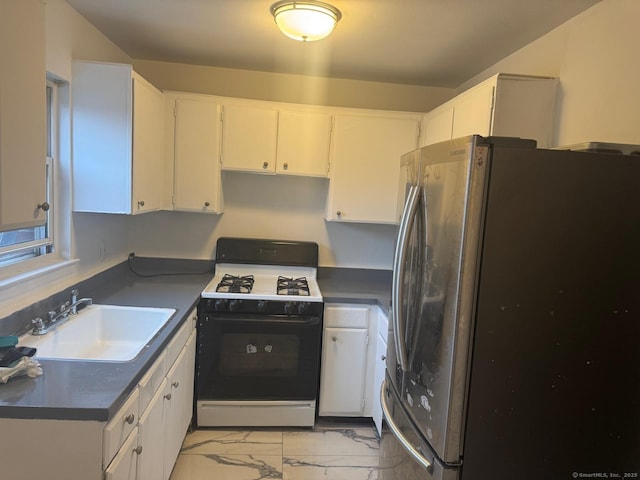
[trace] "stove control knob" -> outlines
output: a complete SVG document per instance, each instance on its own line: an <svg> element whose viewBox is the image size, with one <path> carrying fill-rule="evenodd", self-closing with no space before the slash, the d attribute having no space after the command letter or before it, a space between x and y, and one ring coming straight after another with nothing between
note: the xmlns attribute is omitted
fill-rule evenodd
<svg viewBox="0 0 640 480"><path fill-rule="evenodd" d="M263 300L259 300L257 303L257 311L261 313L265 312L266 310L266 302Z"/></svg>
<svg viewBox="0 0 640 480"><path fill-rule="evenodd" d="M298 313L301 314L305 314L308 308L308 303L306 302L300 302L298 305Z"/></svg>
<svg viewBox="0 0 640 480"><path fill-rule="evenodd" d="M286 302L284 306L284 313L288 315L294 314L295 312L295 307L293 303L289 302Z"/></svg>
<svg viewBox="0 0 640 480"><path fill-rule="evenodd" d="M228 307L229 311L234 312L239 311L241 302L240 302L237 300L231 300L229 303Z"/></svg>
<svg viewBox="0 0 640 480"><path fill-rule="evenodd" d="M215 302L214 307L214 311L220 312L225 310L225 304L226 303L224 299L217 299Z"/></svg>

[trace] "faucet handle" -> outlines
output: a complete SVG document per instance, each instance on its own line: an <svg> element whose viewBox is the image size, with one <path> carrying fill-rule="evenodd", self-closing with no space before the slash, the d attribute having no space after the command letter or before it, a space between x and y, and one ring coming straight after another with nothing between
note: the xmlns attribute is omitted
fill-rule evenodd
<svg viewBox="0 0 640 480"><path fill-rule="evenodd" d="M50 310L49 312L48 310L49 321L52 322L53 322L57 314L58 313L54 310Z"/></svg>

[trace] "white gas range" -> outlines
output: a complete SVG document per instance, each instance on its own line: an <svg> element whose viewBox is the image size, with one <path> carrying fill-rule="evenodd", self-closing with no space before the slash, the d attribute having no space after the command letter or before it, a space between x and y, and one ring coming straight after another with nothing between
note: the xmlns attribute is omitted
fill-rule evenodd
<svg viewBox="0 0 640 480"><path fill-rule="evenodd" d="M196 391L196 413L198 426L313 426L316 414L316 401L319 378L323 307L323 298L317 282L318 248L316 243L232 238L222 238L217 241L215 276L202 292L198 310L198 329Z"/></svg>

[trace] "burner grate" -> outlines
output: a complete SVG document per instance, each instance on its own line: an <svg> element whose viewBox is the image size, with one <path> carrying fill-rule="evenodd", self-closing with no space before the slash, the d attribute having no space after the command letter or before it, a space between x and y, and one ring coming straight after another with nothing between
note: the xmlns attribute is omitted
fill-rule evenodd
<svg viewBox="0 0 640 480"><path fill-rule="evenodd" d="M237 276L235 275L225 274L216 288L216 292L249 294L253 288L254 282L254 276L252 275Z"/></svg>
<svg viewBox="0 0 640 480"><path fill-rule="evenodd" d="M306 277L295 278L291 278L279 276L277 282L277 295L290 295L309 296L310 294L308 282Z"/></svg>

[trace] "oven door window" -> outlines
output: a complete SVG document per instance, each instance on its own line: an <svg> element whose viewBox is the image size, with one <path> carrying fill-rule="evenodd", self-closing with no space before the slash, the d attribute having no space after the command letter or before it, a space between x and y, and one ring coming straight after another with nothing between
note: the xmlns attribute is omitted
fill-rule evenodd
<svg viewBox="0 0 640 480"><path fill-rule="evenodd" d="M224 333L220 339L219 371L222 376L269 377L296 377L299 373L300 347L300 339L298 335L294 334L264 333Z"/></svg>
<svg viewBox="0 0 640 480"><path fill-rule="evenodd" d="M322 323L320 317L294 317L270 315L257 315L224 313L200 317L198 328L197 379L197 398L203 400L308 400L316 398L319 378L320 350Z"/></svg>

